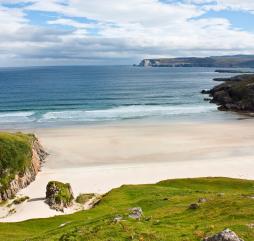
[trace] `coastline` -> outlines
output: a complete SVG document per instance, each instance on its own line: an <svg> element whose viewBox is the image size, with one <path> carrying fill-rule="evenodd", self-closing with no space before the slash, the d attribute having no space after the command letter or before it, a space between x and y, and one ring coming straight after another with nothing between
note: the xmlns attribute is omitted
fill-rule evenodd
<svg viewBox="0 0 254 241"><path fill-rule="evenodd" d="M251 171L254 167L253 161L254 157L254 131L252 119L237 121L214 122L206 123L202 122L162 123L134 123L125 124L56 128L29 130L35 133L46 150L50 154L35 181L19 193L30 197L30 201L18 206L16 213L0 220L0 222L13 222L36 218L41 218L63 214L50 209L45 203L43 199L48 181L55 180L71 183L75 196L81 193L105 193L112 189L125 184L131 184L154 183L164 179L215 176L221 176L250 179L254 179L254 175ZM67 210L64 214L75 212L75 208Z"/></svg>

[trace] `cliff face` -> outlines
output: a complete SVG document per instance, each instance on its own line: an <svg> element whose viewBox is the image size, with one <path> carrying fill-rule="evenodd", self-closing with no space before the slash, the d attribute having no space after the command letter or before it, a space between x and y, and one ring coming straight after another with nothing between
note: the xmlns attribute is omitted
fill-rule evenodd
<svg viewBox="0 0 254 241"><path fill-rule="evenodd" d="M209 94L212 98L211 103L215 103L219 106L218 109L221 110L228 111L226 110L245 113L251 114L254 113L254 75L241 75L230 78L220 79L220 81L226 81L221 84L216 86L208 91L202 93Z"/></svg>
<svg viewBox="0 0 254 241"><path fill-rule="evenodd" d="M10 182L9 187L3 191L0 192L0 201L4 201L8 199L13 197L19 190L24 188L28 186L29 184L35 180L37 174L40 170L43 161L47 156L48 155L43 148L36 137L33 141L32 144L32 158L30 167L26 168L23 174L21 175L16 175L14 179Z"/></svg>
<svg viewBox="0 0 254 241"><path fill-rule="evenodd" d="M143 67L209 67L230 68L232 67L237 68L245 68L243 67L249 68L254 67L254 55L237 55L233 56L215 56L200 58L193 57L181 58L168 58L150 59L146 59L142 60L138 66Z"/></svg>

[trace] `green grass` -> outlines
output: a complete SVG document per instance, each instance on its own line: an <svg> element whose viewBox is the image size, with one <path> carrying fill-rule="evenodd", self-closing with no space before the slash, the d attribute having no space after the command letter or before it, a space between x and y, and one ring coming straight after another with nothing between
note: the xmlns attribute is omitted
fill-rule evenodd
<svg viewBox="0 0 254 241"><path fill-rule="evenodd" d="M34 136L20 133L15 133L15 134L0 132L0 191L8 188L10 182L17 174L22 175L27 167L29 167L31 163L32 151L31 145L33 140Z"/></svg>
<svg viewBox="0 0 254 241"><path fill-rule="evenodd" d="M22 197L16 198L13 202L13 204L18 205L24 202L30 198L28 196L24 196Z"/></svg>
<svg viewBox="0 0 254 241"><path fill-rule="evenodd" d="M226 228L230 228L246 241L254 241L254 230L246 225L254 222L254 199L250 198L254 195L254 181L222 178L198 178L196 179L183 179L163 181L153 185L125 185L119 188L112 190L103 197L100 203L90 210L76 213L71 215L61 216L45 219L30 220L18 223L4 223L0 224L0 240L8 241L13 240L56 241L54 240L69 241L71 240L108 241L134 240L139 241L200 241L204 236L214 234ZM144 217L141 221L133 220L127 217L129 213L128 209L134 207L141 207L144 213ZM199 198L205 198L209 201L200 204L200 208L193 210L188 208L191 203L197 202ZM124 220L118 223L113 222L115 215L121 215Z"/></svg>
<svg viewBox="0 0 254 241"><path fill-rule="evenodd" d="M89 200L95 196L95 194L93 193L89 193L87 194L79 194L76 198L75 200L77 203L84 204L89 201Z"/></svg>

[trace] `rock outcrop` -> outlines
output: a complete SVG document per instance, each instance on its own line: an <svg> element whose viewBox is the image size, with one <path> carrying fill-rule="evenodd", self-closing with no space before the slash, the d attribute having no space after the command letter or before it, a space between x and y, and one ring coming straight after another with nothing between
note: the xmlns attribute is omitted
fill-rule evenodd
<svg viewBox="0 0 254 241"><path fill-rule="evenodd" d="M203 91L204 94L209 94L212 98L211 103L216 103L219 107L217 109L227 111L232 111L251 114L254 113L254 75L242 75L226 79L223 79L224 83L216 86L207 92Z"/></svg>
<svg viewBox="0 0 254 241"><path fill-rule="evenodd" d="M140 220L143 216L143 212L141 207L136 207L129 209L130 213L129 214L129 218L136 219L136 220Z"/></svg>
<svg viewBox="0 0 254 241"><path fill-rule="evenodd" d="M241 74L254 73L253 71L243 70L241 70L237 69L239 70L229 69L218 69L216 70L215 71L215 72L220 73L230 73Z"/></svg>
<svg viewBox="0 0 254 241"><path fill-rule="evenodd" d="M52 209L63 212L65 207L66 208L72 206L74 198L74 196L71 187L69 183L63 183L56 181L52 181L50 182L49 182L46 188L46 202L50 207Z"/></svg>
<svg viewBox="0 0 254 241"><path fill-rule="evenodd" d="M31 165L25 169L25 171L21 174L17 174L6 189L0 191L0 201L5 201L11 198L13 198L18 191L26 187L32 182L35 180L37 174L40 170L42 164L44 160L47 156L48 155L46 151L43 148L36 137L34 137L32 144L32 156Z"/></svg>
<svg viewBox="0 0 254 241"><path fill-rule="evenodd" d="M227 229L213 236L205 238L203 241L244 241L244 240L239 238L234 232L229 229Z"/></svg>

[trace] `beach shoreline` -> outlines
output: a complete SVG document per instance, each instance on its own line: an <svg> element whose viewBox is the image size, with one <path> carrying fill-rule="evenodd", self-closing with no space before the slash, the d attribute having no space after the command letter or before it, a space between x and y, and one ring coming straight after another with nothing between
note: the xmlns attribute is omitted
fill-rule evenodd
<svg viewBox="0 0 254 241"><path fill-rule="evenodd" d="M162 123L135 123L111 125L84 126L27 130L27 132L34 132L39 138L46 151L50 154L43 166L35 181L18 193L30 197L30 201L16 207L16 213L0 220L0 222L12 222L21 221L33 218L43 218L63 214L50 209L44 202L47 181L55 180L70 183L76 196L81 193L96 193L103 194L122 185L153 183L166 179L219 176L249 179L254 179L254 175L251 171L254 167L254 131L252 118L240 121L200 123L196 122ZM75 209L68 209L64 214L75 212Z"/></svg>

